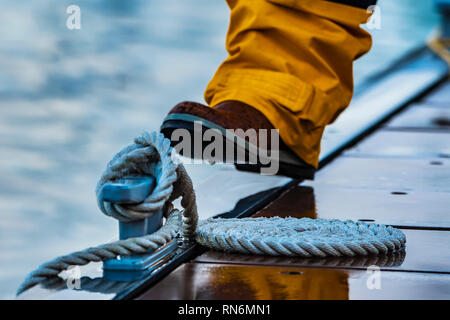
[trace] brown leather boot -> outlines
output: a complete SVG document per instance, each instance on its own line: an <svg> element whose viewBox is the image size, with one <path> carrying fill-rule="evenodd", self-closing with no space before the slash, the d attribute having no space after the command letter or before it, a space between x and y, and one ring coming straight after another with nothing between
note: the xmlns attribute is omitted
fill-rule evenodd
<svg viewBox="0 0 450 320"><path fill-rule="evenodd" d="M258 172L265 174L274 174L287 176L298 179L313 179L315 171L314 167L306 163L300 158L283 143L274 127L262 113L247 104L237 101L224 101L213 108L194 102L181 102L172 109L164 120L160 131L173 142L172 144L178 152L187 157L226 162L232 161L239 170ZM212 139L203 139L202 137L208 129L213 129L221 140L223 153L206 156L203 151L206 151ZM173 135L176 129L184 129L189 132L190 142L190 151L186 152L185 148L179 148L178 134ZM279 161L275 173L265 173L265 168L267 172L271 161ZM231 157L228 150L233 150Z"/></svg>

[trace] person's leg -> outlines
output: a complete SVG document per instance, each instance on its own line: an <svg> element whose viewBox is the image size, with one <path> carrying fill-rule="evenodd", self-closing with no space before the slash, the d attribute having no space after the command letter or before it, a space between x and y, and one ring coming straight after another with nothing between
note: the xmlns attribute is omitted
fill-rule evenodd
<svg viewBox="0 0 450 320"><path fill-rule="evenodd" d="M369 16L366 8L377 1L370 0L227 0L231 13L226 45L229 56L220 66L205 91L205 98L210 107L214 107L224 102L232 100L242 102L258 110L277 128L284 143L309 165L317 166L320 149L320 142L325 126L333 121L349 105L353 92L353 61L368 51L371 46L371 37L367 32L360 28L360 24L365 23Z"/></svg>

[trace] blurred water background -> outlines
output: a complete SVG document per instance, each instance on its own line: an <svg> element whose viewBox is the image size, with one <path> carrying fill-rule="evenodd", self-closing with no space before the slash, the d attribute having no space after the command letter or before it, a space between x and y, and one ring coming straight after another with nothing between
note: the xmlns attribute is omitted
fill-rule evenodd
<svg viewBox="0 0 450 320"><path fill-rule="evenodd" d="M3 0L0 4L0 206L0 299L13 298L15 290L25 275L41 263L56 256L111 240L117 235L116 222L100 213L96 205L94 190L97 180L107 161L135 136L145 130L157 130L164 116L171 107L182 100L203 101L203 91L218 65L226 56L224 44L229 14L225 0L46 0ZM355 72L356 86L374 72L384 69L397 58L423 43L439 20L430 1L400 0L380 0L381 16L381 30L370 30L374 39L373 50L356 63ZM239 188L246 188L245 181L224 183L218 186L207 169L196 166L194 175L205 185L216 184L209 194L202 195L204 203L219 203L219 192L240 192ZM68 30L66 26L66 7L76 3L81 9L81 30ZM211 212L200 206L200 211L207 215L221 211ZM259 186L264 190L268 180Z"/></svg>

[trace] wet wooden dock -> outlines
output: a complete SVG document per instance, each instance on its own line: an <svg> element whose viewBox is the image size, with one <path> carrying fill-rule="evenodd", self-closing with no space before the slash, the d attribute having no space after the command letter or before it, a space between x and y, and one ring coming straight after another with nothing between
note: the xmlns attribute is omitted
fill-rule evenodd
<svg viewBox="0 0 450 320"><path fill-rule="evenodd" d="M252 216L293 216L297 217L350 219L386 224L401 228L407 237L407 250L386 256L347 258L312 259L252 256L207 251L194 259L181 265L138 297L138 299L450 299L450 81L446 81L420 100L412 104L361 142L349 149L319 172L314 182L305 182L294 186L285 192L277 199Z"/></svg>

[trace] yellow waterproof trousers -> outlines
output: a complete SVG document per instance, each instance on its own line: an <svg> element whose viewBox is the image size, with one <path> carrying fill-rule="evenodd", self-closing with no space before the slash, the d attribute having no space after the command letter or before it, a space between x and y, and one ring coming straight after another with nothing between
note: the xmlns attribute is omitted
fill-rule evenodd
<svg viewBox="0 0 450 320"><path fill-rule="evenodd" d="M226 42L226 46L229 56L220 66L205 91L205 101L212 107L226 100L235 100L243 102L261 111L278 130L282 139L295 153L308 163L317 167L320 150L320 142L325 126L330 123L349 105L353 92L353 61L368 51L371 46L371 36L361 28L360 24L366 23L370 15L367 10L322 0L227 0L231 15Z"/></svg>

